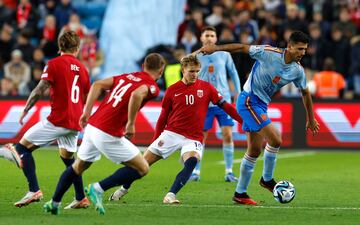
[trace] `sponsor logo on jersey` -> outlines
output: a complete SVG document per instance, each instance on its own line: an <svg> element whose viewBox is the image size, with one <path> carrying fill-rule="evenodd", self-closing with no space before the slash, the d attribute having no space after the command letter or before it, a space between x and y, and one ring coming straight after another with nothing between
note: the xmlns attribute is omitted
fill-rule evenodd
<svg viewBox="0 0 360 225"><path fill-rule="evenodd" d="M202 96L203 98L203 90L197 90L197 96L201 98Z"/></svg>

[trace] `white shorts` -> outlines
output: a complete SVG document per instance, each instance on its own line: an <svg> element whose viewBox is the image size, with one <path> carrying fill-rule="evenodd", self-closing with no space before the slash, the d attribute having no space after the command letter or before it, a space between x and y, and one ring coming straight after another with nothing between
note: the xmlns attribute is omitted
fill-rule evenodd
<svg viewBox="0 0 360 225"><path fill-rule="evenodd" d="M77 148L77 142L79 133L78 131L56 126L51 123L46 119L41 121L40 121L33 126L24 134L23 138L35 145L41 147L48 145L57 140L59 149L60 148L66 149L69 152L76 152Z"/></svg>
<svg viewBox="0 0 360 225"><path fill-rule="evenodd" d="M140 153L139 149L132 143L124 137L119 138L106 133L99 129L95 127L88 124L85 130L83 139L82 143L79 148L77 155L82 161L91 162L97 161L101 158L101 154L105 155L108 159L115 163L119 164L130 160Z"/></svg>
<svg viewBox="0 0 360 225"><path fill-rule="evenodd" d="M161 134L148 148L151 152L165 159L169 157L172 153L179 149L181 149L181 156L187 152L191 152L194 151L198 153L201 159L203 151L203 146L200 142L195 140L189 139L184 136L170 131L164 130Z"/></svg>

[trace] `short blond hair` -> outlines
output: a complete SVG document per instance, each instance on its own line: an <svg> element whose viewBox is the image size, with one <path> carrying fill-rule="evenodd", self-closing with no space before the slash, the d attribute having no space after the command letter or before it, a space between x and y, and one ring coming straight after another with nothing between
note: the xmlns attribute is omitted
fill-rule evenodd
<svg viewBox="0 0 360 225"><path fill-rule="evenodd" d="M201 64L199 60L196 56L197 55L193 55L192 54L188 55L182 58L180 62L181 66L181 68L188 67L186 66L193 65L197 65L201 66Z"/></svg>

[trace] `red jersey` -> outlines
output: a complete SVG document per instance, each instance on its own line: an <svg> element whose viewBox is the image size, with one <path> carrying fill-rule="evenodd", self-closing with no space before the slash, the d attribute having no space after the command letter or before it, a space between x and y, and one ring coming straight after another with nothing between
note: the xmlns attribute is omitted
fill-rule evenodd
<svg viewBox="0 0 360 225"><path fill-rule="evenodd" d="M129 102L132 92L142 85L146 85L149 89L148 96L142 101L141 107L149 100L159 95L159 89L155 81L151 78L149 74L145 72L134 72L136 73L124 74L113 77L113 85L107 95L103 100L95 113L89 119L88 123L97 128L113 136L120 137L124 136L125 128L126 124L128 120L128 108Z"/></svg>
<svg viewBox="0 0 360 225"><path fill-rule="evenodd" d="M188 85L184 84L181 80L167 88L162 104L162 110L161 114L166 114L167 118L165 130L171 131L182 135L188 138L202 142L203 136L203 129L207 111L208 111L208 106L211 101L214 104L218 103L222 98L221 94L209 83L198 79L194 84Z"/></svg>
<svg viewBox="0 0 360 225"><path fill-rule="evenodd" d="M88 71L78 59L72 55L65 54L48 61L48 63L45 67L41 79L44 80L49 81L51 85L50 90L50 98L51 112L47 119L56 126L79 131L81 130L79 123L79 119L82 114L85 101L90 88L90 83Z"/></svg>

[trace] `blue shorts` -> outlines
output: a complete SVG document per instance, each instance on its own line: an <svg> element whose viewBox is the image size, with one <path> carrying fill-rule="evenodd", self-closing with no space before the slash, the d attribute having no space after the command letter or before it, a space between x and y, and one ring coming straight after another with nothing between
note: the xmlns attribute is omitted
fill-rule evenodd
<svg viewBox="0 0 360 225"><path fill-rule="evenodd" d="M204 128L203 130L206 131L212 128L213 122L215 117L216 117L220 127L227 126L234 126L234 122L232 118L221 108L217 106L213 106L215 107L209 107L206 116Z"/></svg>
<svg viewBox="0 0 360 225"><path fill-rule="evenodd" d="M257 132L261 130L262 128L271 123L271 121L268 116L267 113L267 104L265 103L255 95L254 94L250 94L244 91L243 91L238 98L236 106L238 112L243 119L242 129L247 132Z"/></svg>

